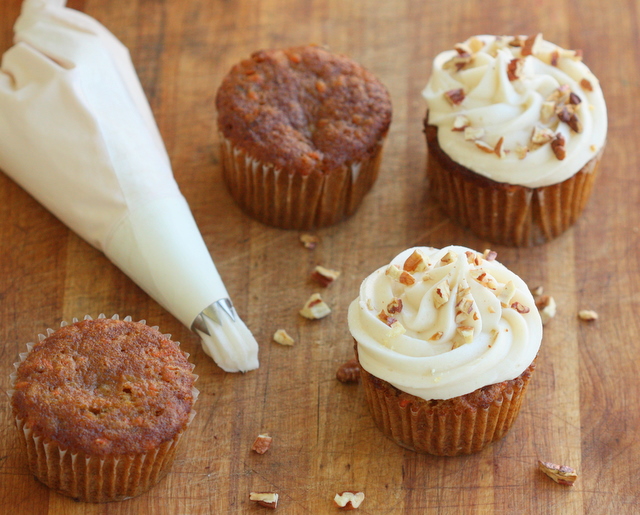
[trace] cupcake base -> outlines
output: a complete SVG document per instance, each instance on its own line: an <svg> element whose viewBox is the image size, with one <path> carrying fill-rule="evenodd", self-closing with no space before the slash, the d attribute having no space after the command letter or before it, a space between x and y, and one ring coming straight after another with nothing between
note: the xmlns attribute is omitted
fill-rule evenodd
<svg viewBox="0 0 640 515"><path fill-rule="evenodd" d="M516 247L523 247L541 244L558 236L574 224L582 212L591 194L598 170L604 147L577 173L563 182L548 186L533 188L497 182L478 174L455 162L441 149L437 139L438 127L429 125L426 118L424 124L428 150L427 175L432 196L450 218L470 229L480 237L497 244Z"/></svg>
<svg viewBox="0 0 640 515"><path fill-rule="evenodd" d="M490 443L502 438L515 422L532 373L535 367L535 361L516 379L484 387L466 395L446 400L425 400L397 389L391 384L372 375L361 367L361 379L370 411L376 424L382 432L400 446L418 452L444 456L454 456L479 452Z"/></svg>
<svg viewBox="0 0 640 515"><path fill-rule="evenodd" d="M223 168L223 176L231 195L244 212L253 218L265 224L285 229L309 230L329 226L341 221L354 213L376 180L382 156L383 142L379 143L366 159L334 170L329 173L313 172L309 175L293 174L269 164L258 161L233 144L220 133Z"/></svg>
<svg viewBox="0 0 640 515"><path fill-rule="evenodd" d="M30 470L40 482L59 493L84 502L100 503L125 500L144 493L166 476L174 460L177 447L183 432L148 453L135 455L99 457L86 455L81 452L73 454L60 448L55 442L48 442L39 436L20 419L15 419L22 444L26 451Z"/></svg>

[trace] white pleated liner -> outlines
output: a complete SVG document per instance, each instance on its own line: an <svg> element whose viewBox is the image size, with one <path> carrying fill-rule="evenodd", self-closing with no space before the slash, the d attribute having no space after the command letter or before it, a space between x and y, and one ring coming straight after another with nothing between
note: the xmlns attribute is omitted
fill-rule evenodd
<svg viewBox="0 0 640 515"><path fill-rule="evenodd" d="M106 502L123 500L142 494L162 479L168 472L173 462L178 445L186 429L195 417L196 412L192 410L186 425L173 439L164 442L157 448L145 453L130 456L110 457L89 456L82 452L71 453L59 446L56 442L48 441L34 433L21 418L15 417L16 426L27 455L30 470L41 482L60 493L85 502ZM34 343L27 343L28 352L20 353L20 361L13 364L16 370L33 348ZM199 391L194 387L192 391L194 404L199 396ZM17 372L10 374L11 386L15 386ZM66 321L61 321L60 328L69 325ZM10 399L15 391L11 389L7 393ZM39 333L39 342L47 337ZM128 322L133 320L128 315L123 320ZM119 315L115 314L111 318L119 321ZM53 333L53 329L47 329L47 336ZM92 316L86 315L83 320L91 320ZM107 317L103 314L99 314L98 319ZM71 323L76 323L79 319L73 318ZM194 382L199 377L194 374ZM164 334L168 339L172 335ZM139 323L147 323L143 319Z"/></svg>

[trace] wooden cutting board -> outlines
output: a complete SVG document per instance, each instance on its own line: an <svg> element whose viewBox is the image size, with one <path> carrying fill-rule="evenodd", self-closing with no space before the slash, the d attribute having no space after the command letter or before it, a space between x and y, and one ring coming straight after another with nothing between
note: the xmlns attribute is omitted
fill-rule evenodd
<svg viewBox="0 0 640 515"><path fill-rule="evenodd" d="M104 256L72 233L4 174L0 173L0 382L0 390L9 389L8 376L25 343L66 318L118 313L146 320L174 336L192 356L199 377L198 413L170 475L150 491L136 499L104 506L82 504L49 491L30 475L18 444L8 402L0 402L0 512L14 515L260 513L263 509L248 501L249 491L274 491L280 493L279 513L336 513L332 497L343 489L366 493L360 514L431 513L640 513L640 381L640 298L638 113L640 90L638 18L633 2L543 0L527 5L501 0L478 2L419 1L249 0L131 0L124 2L77 0L68 3L103 22L130 50L170 154L177 179L238 310L260 343L261 369L243 375L223 373L202 351L198 339L119 271ZM476 455L456 458L431 457L404 450L382 436L367 413L361 387L335 381L336 368L353 354L345 313L363 278L403 249L416 245L443 246L454 243L481 250L490 245L450 222L429 198L424 178L426 152L420 125L426 107L421 97L435 54L474 34L529 34L539 32L566 48L582 48L586 61L602 82L610 113L609 141L596 191L576 226L551 243L530 249L496 248L500 260L533 286L540 285L558 301L558 316L547 325L537 369L519 418L506 438ZM217 86L231 65L259 48L318 42L355 59L379 76L391 93L395 113L379 179L355 216L341 224L317 232L322 241L313 252L302 247L297 232L269 228L249 219L234 205L221 181L214 101ZM310 322L297 315L308 295L316 290L308 276L317 263L342 271L339 279L322 293L334 311L326 320ZM537 471L537 459L573 466L580 475L574 487L562 487ZM0 52L9 48L20 0L0 2ZM273 447L262 457L249 450L259 432L273 435ZM282 326L297 340L291 349L272 343L271 335ZM595 309L601 317L590 324L577 319L578 309Z"/></svg>

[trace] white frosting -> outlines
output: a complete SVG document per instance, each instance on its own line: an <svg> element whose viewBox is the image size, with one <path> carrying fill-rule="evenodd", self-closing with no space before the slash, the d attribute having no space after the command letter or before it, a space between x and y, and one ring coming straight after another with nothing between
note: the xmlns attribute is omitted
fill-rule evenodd
<svg viewBox="0 0 640 515"><path fill-rule="evenodd" d="M525 56L522 71L517 79L509 80L507 68L512 59L521 57L522 47L510 46L511 37L477 36L468 40L466 44L476 39L484 43L482 48L471 55L471 61L459 70L449 61L460 54L455 50L446 51L435 57L431 77L423 93L428 105L430 124L438 127L438 142L444 152L456 162L495 181L534 188L559 183L577 173L605 144L607 129L607 117L606 106L598 80L585 64L572 53L544 40L539 41L532 55ZM584 127L579 134L553 114L549 120L542 121L540 115L544 103L553 92L565 84L582 100L576 114ZM465 116L474 128L483 128L485 133L479 138L493 148L502 137L505 154L502 158L478 148L472 140L465 140L465 131L452 131L454 121L459 114ZM558 160L550 144L532 145L531 137L535 126L547 128L565 137L566 158ZM462 88L465 98L460 104L454 105L446 99L445 92ZM520 147L530 147L524 159L516 150ZM580 85L584 78L588 81L594 91ZM557 65L551 65L554 51L558 54Z"/></svg>
<svg viewBox="0 0 640 515"><path fill-rule="evenodd" d="M363 368L373 375L390 383L401 390L425 399L447 399L466 394L485 386L516 378L529 366L536 357L542 339L542 324L533 297L524 281L495 260L488 260L464 247L451 246L440 250L427 247L417 247L406 250L364 280L358 297L349 307L348 321L350 330L357 343L359 360ZM406 260L415 251L423 256L428 265L425 271L408 272L403 278L394 278L393 265L402 270ZM446 301L445 281L449 281L450 299L438 307L433 299L440 298L435 289L441 288ZM394 298L402 302L401 311L393 313L393 304ZM408 275L416 281L412 286L403 284ZM467 331L467 344L460 331Z"/></svg>

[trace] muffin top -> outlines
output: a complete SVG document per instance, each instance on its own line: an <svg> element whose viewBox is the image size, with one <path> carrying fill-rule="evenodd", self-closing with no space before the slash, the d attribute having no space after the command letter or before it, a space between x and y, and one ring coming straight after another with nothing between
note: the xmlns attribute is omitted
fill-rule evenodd
<svg viewBox="0 0 640 515"><path fill-rule="evenodd" d="M411 248L399 254L389 264L378 269L363 281L358 298L350 305L348 319L350 331L357 342L359 362L367 372L390 383L398 389L427 400L447 399L466 394L482 387L514 379L524 372L535 359L542 339L542 324L531 293L522 279L495 260L495 253L480 254L464 247L451 246L440 250L427 247Z"/></svg>
<svg viewBox="0 0 640 515"><path fill-rule="evenodd" d="M434 61L431 77L423 93L428 105L428 124L438 126L438 142L443 151L454 161L475 172L496 181L535 188L562 182L576 173L604 147L607 130L607 112L599 81L583 62L581 51L567 50L545 40L539 35L529 37L517 36L476 36L438 55Z"/></svg>
<svg viewBox="0 0 640 515"><path fill-rule="evenodd" d="M374 75L347 57L333 54L318 46L303 46L280 50L264 50L253 53L250 58L235 65L224 79L217 93L218 128L226 138L253 158L291 173L307 175L313 172L328 173L335 169L361 160L371 153L387 132L391 121L391 104L388 92Z"/></svg>
<svg viewBox="0 0 640 515"><path fill-rule="evenodd" d="M186 426L195 398L193 367L177 344L157 330L142 323L110 319L84 320L62 327L34 346L17 370L12 401L14 415L23 420L39 436L55 442L63 448L92 455L116 455L144 453L171 439Z"/></svg>

